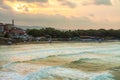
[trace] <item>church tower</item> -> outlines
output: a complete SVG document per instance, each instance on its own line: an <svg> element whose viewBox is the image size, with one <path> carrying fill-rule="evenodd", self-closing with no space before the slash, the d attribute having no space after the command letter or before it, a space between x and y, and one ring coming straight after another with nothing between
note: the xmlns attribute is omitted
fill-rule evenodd
<svg viewBox="0 0 120 80"><path fill-rule="evenodd" d="M14 28L14 18L12 21L12 25Z"/></svg>

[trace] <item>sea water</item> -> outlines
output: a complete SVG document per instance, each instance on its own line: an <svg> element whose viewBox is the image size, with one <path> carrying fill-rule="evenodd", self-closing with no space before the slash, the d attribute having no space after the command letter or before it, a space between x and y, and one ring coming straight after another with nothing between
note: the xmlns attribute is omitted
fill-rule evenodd
<svg viewBox="0 0 120 80"><path fill-rule="evenodd" d="M62 66L51 66L42 64L38 64L24 63L22 62L26 61L49 58L47 57L52 56L59 56L66 59L67 58L73 61L81 59L99 59L105 61L106 65L108 63L116 64L114 65L120 64L120 42L107 42L103 43L61 43L43 44L35 44L19 45L1 46L0 47L0 80L58 80L56 79L61 80L115 80L115 75L112 74L110 70L94 72L86 71L75 69L69 68ZM97 64L97 61L96 62Z"/></svg>

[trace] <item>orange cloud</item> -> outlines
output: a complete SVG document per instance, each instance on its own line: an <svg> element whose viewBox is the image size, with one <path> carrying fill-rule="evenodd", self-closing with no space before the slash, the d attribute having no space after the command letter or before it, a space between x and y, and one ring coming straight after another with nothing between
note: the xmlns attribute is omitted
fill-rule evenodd
<svg viewBox="0 0 120 80"><path fill-rule="evenodd" d="M120 4L119 2L120 2L119 0L111 0L112 4L114 3L115 4L110 6L106 5L105 4L105 3L108 4L105 2L101 2L100 0L89 0L91 1L85 0L75 0L77 1L71 0L4 0L4 4L8 6L9 8L10 6L10 11L8 7L6 10L6 11L11 12L13 11L15 13L19 13L20 15L23 14L29 15L35 17L37 15L39 15L37 18L39 18L40 14L41 15L50 16L52 16L59 15L67 18L70 19L82 17L84 16L89 18L93 21L99 21L108 20L112 22L114 21L114 22L116 21L120 21L120 16L119 18L120 12L120 8L118 4ZM92 4L95 2L93 1L98 1L100 5L98 5ZM1 9L3 9L1 6L0 10L2 10L1 13L3 10ZM94 14L94 18L92 15L89 14ZM104 3L104 5L101 5L101 3ZM91 5L86 5L89 4ZM110 0L106 0L108 1ZM14 13L10 13L12 14ZM12 8L12 11L11 10Z"/></svg>
<svg viewBox="0 0 120 80"><path fill-rule="evenodd" d="M29 3L22 1L12 1L14 2L8 1L6 0L5 3L6 4L12 8L13 10L14 11L20 13L24 13L33 14L37 14L41 13L42 14L46 14L50 13L53 14L51 10L49 8L47 3L39 3L37 2Z"/></svg>
<svg viewBox="0 0 120 80"><path fill-rule="evenodd" d="M28 2L20 0L12 0L14 1L5 0L4 3L12 8L13 11L18 13L33 14L41 14L50 15L54 15L59 14L66 17L76 16L76 12L72 9L70 8L75 6L71 4L73 3L70 4L70 2L68 3L72 6L71 7L65 6L68 5L67 3L63 5L61 5L61 3L59 1L55 0L50 0L47 2L42 3L44 2Z"/></svg>

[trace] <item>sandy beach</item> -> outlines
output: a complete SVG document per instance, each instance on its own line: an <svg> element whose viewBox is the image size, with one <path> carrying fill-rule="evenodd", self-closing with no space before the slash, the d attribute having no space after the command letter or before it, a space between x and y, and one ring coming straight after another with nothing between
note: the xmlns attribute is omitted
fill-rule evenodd
<svg viewBox="0 0 120 80"><path fill-rule="evenodd" d="M3 80L28 80L119 80L120 78L120 46L120 42L108 42L98 43L90 42L86 43L68 42L55 42L54 44L54 42L50 44L26 44L22 45L0 46L0 79Z"/></svg>

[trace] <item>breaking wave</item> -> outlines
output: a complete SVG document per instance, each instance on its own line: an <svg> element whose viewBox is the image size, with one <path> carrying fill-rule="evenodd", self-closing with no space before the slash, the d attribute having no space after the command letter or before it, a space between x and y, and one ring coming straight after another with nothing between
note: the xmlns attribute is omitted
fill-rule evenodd
<svg viewBox="0 0 120 80"><path fill-rule="evenodd" d="M96 73L88 72L84 72L76 70L66 68L58 67L47 67L49 68L45 68L37 72L33 73L30 74L26 76L23 80L57 80L59 77L59 80L115 80L113 78L115 77L108 72Z"/></svg>

